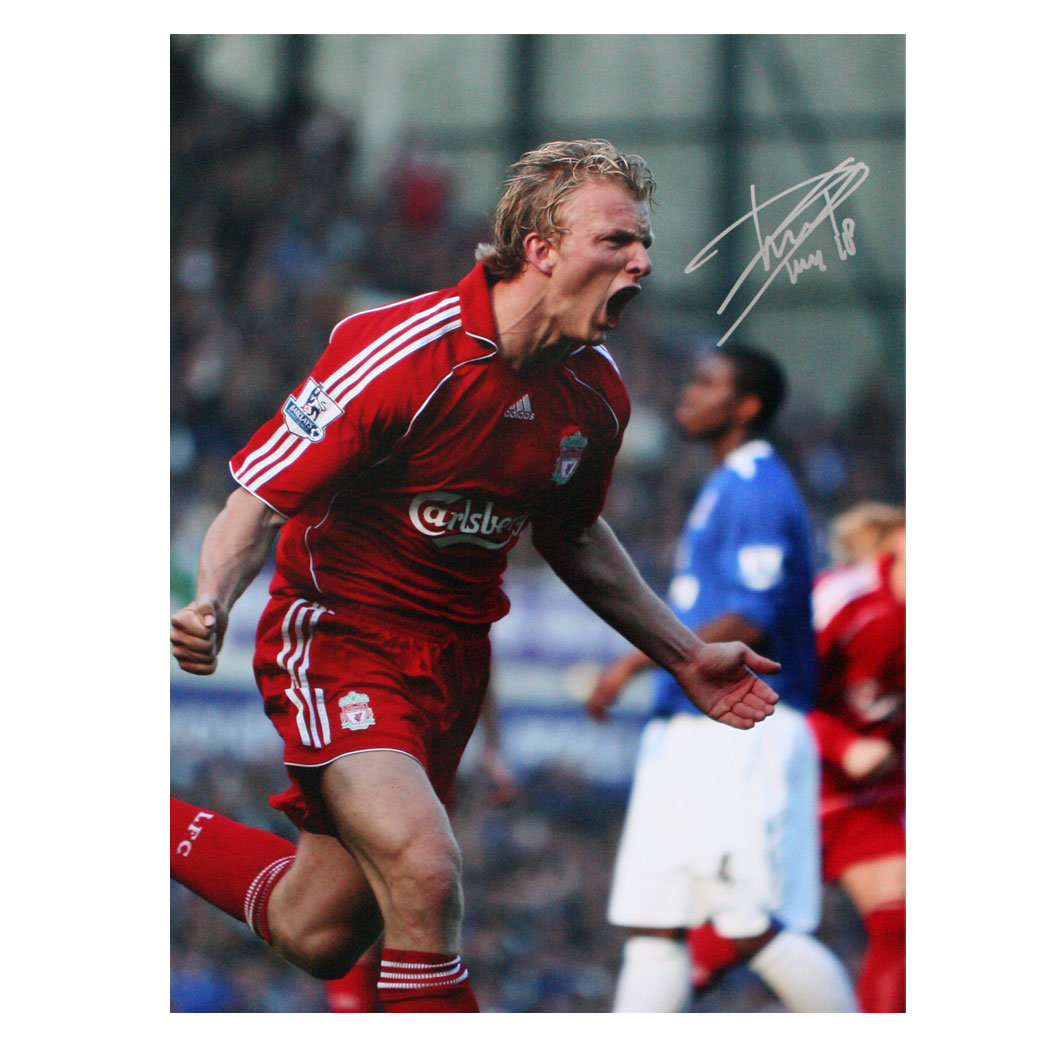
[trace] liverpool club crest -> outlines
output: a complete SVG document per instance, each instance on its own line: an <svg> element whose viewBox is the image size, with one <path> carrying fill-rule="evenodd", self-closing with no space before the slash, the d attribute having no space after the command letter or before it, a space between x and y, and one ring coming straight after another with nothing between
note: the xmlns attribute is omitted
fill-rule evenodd
<svg viewBox="0 0 1060 1060"><path fill-rule="evenodd" d="M578 431L573 434L563 437L560 444L560 450L552 476L552 481L559 485L565 484L573 475L583 455L588 439Z"/></svg>
<svg viewBox="0 0 1060 1060"><path fill-rule="evenodd" d="M369 704L369 696L352 691L339 700L341 723L342 728L354 731L364 729L375 724L374 714Z"/></svg>

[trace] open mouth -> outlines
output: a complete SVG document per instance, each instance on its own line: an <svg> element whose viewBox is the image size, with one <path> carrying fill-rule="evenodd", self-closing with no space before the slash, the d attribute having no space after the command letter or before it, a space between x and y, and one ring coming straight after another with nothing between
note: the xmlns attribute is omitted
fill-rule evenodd
<svg viewBox="0 0 1060 1060"><path fill-rule="evenodd" d="M630 285L615 292L608 300L606 304L606 318L609 327L615 327L619 322L622 312L632 299L641 291L639 285Z"/></svg>

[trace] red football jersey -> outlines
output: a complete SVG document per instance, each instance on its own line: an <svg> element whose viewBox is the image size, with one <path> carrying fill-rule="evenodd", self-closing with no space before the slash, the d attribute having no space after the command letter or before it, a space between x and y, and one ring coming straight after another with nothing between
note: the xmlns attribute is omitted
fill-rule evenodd
<svg viewBox="0 0 1060 1060"><path fill-rule="evenodd" d="M338 324L319 363L230 463L237 482L288 519L280 534L273 591L471 622L491 622L503 616L510 606L500 587L507 554L528 526L564 532L586 527L599 516L630 411L628 395L613 360L603 347L582 347L556 363L517 375L500 354L485 273L480 265L452 288L359 313Z"/></svg>
<svg viewBox="0 0 1060 1060"><path fill-rule="evenodd" d="M876 560L831 571L818 578L813 593L814 617L820 661L820 686L816 709L809 715L822 753L822 811L890 799L904 795L904 765L869 787L850 780L838 765L845 750L860 734L889 740L904 762L905 730L905 605L890 590L888 578L893 558L887 554Z"/></svg>

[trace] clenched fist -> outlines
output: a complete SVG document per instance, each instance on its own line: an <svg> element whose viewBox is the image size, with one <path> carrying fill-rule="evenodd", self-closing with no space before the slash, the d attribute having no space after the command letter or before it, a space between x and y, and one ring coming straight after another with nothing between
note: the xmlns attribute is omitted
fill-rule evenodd
<svg viewBox="0 0 1060 1060"><path fill-rule="evenodd" d="M216 670L217 660L223 641L228 619L227 612L215 597L206 596L197 599L174 614L171 620L171 641L173 654L181 668L187 672L200 675L212 674Z"/></svg>

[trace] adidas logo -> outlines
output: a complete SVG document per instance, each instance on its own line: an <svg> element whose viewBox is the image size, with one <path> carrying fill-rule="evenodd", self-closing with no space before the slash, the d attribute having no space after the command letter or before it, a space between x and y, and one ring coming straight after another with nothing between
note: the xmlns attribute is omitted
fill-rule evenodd
<svg viewBox="0 0 1060 1060"><path fill-rule="evenodd" d="M527 394L511 405L504 414L506 418L510 418L522 420L534 420L535 416L531 408L529 395Z"/></svg>

